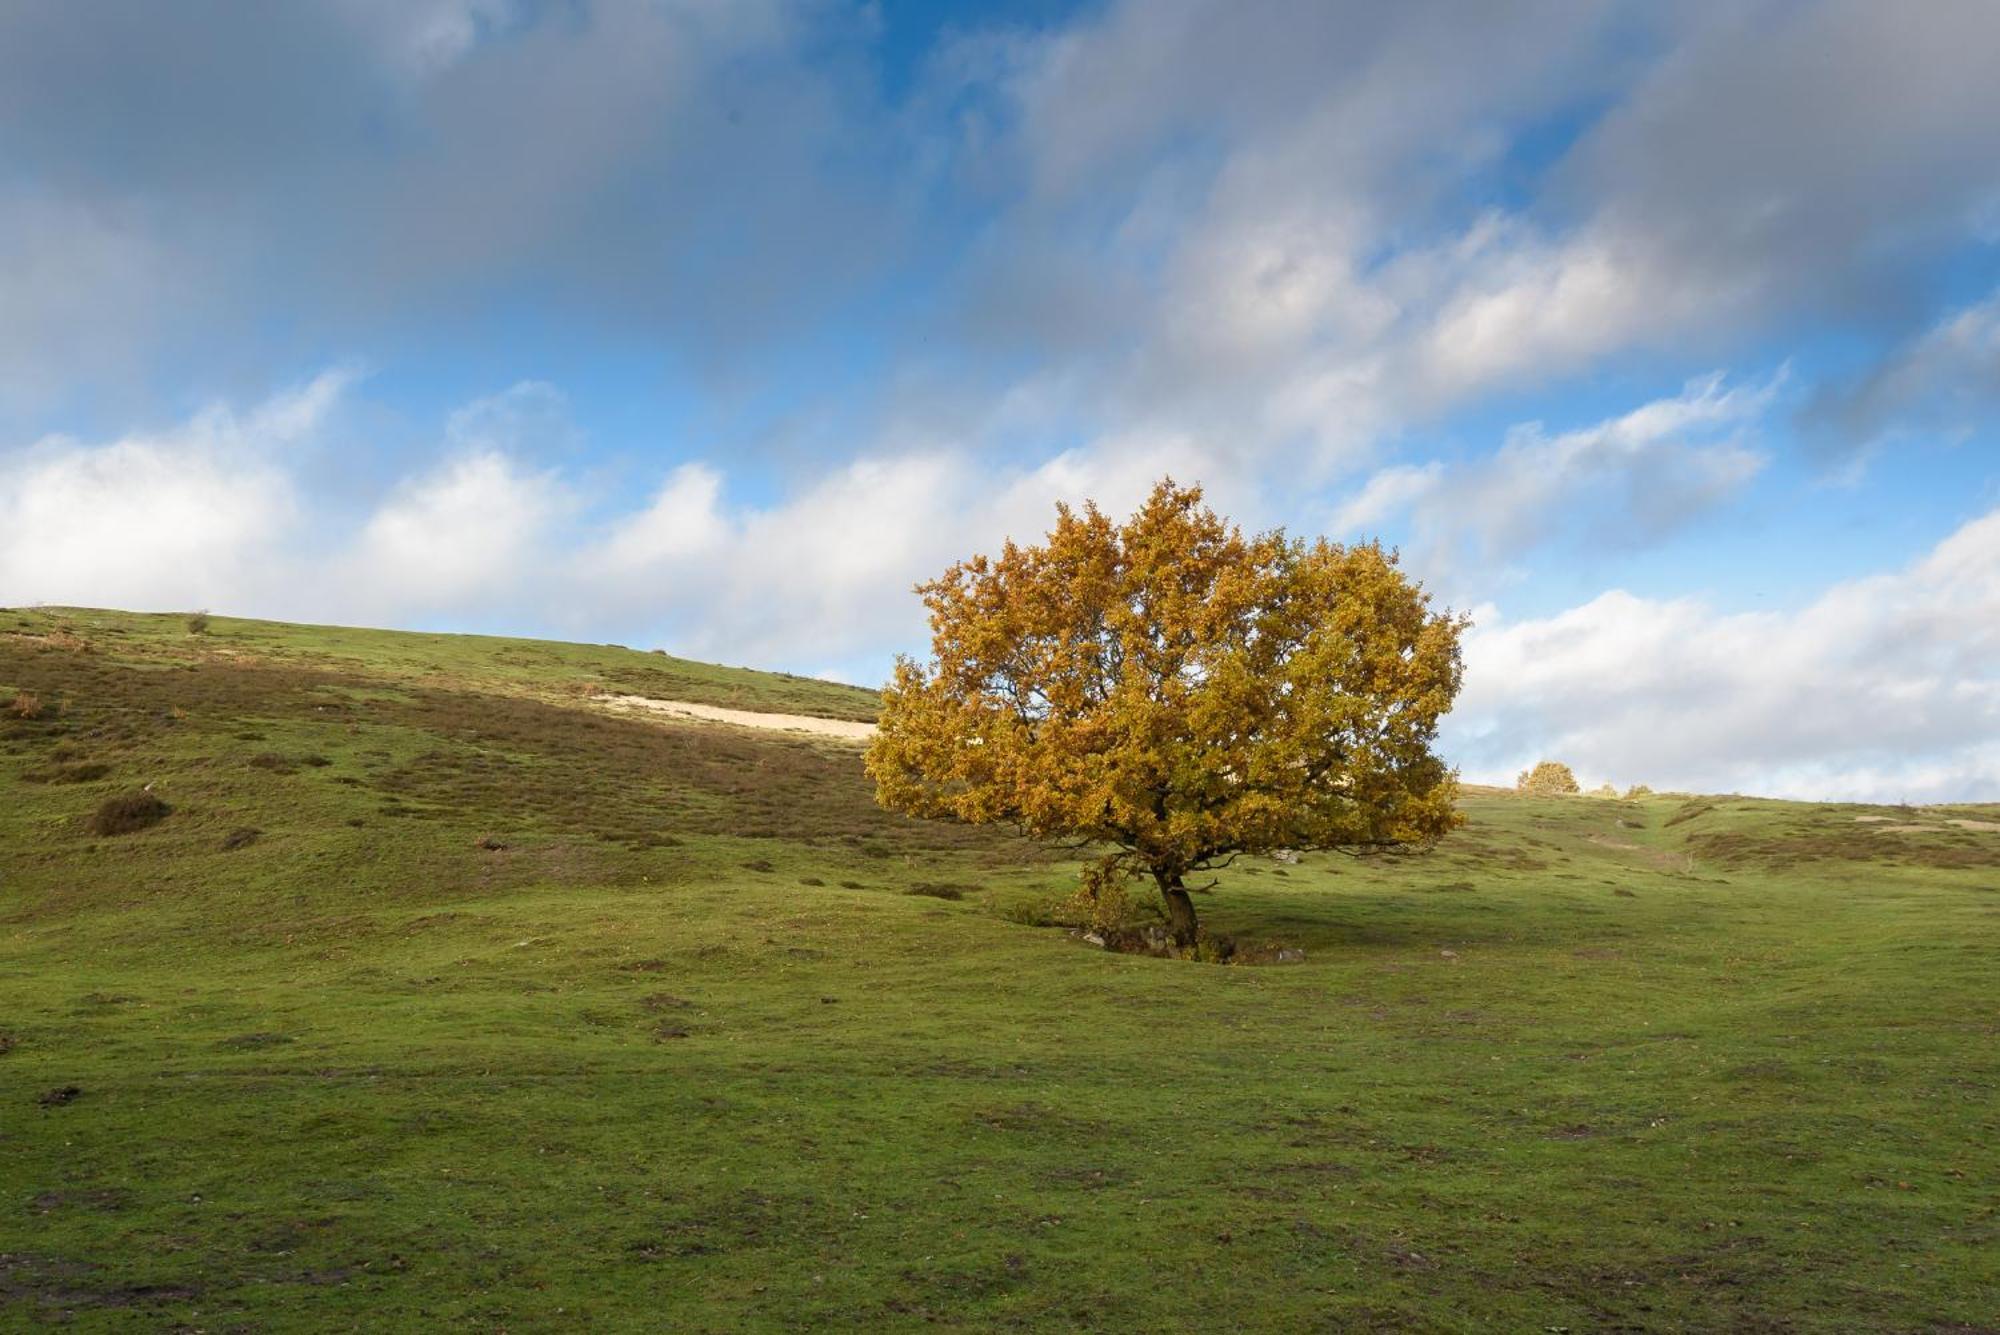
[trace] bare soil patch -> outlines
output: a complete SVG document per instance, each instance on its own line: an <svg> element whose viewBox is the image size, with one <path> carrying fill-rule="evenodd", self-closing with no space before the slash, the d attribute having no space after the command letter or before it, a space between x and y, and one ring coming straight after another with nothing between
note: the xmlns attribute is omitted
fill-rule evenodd
<svg viewBox="0 0 2000 1335"><path fill-rule="evenodd" d="M853 741L865 741L873 737L877 727L873 723L790 714L741 710L684 701L664 700L638 695L619 695L594 698L615 709L764 729L804 733Z"/></svg>

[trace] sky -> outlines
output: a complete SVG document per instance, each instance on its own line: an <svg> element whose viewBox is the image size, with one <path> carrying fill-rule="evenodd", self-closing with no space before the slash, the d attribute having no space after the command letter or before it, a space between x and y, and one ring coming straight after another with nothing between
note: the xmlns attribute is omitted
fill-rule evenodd
<svg viewBox="0 0 2000 1335"><path fill-rule="evenodd" d="M912 586L964 555L1045 532L1058 499L1128 511L1161 475L1195 483L1244 527L1391 543L1439 604L1469 613L1466 686L1440 744L1468 780L1504 782L1538 758L1567 760L1586 783L1882 801L2000 800L2000 16L1991 0L1630 4L1171 0L970 4L812 0L298 0L293 4L16 0L0 9L0 604L77 604L605 641L872 684L928 637Z"/></svg>

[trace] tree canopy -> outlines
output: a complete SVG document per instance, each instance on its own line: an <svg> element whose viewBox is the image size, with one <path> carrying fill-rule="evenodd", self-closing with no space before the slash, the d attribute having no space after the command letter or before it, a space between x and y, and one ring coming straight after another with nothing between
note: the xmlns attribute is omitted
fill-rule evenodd
<svg viewBox="0 0 2000 1335"><path fill-rule="evenodd" d="M1544 760L1539 762L1530 770L1521 772L1517 777L1516 790L1527 795L1573 795L1579 793L1580 787L1570 767L1562 762Z"/></svg>
<svg viewBox="0 0 2000 1335"><path fill-rule="evenodd" d="M1457 823L1455 774L1433 753L1437 724L1460 688L1462 618L1438 610L1383 547L1298 540L1276 531L1247 538L1201 503L1201 490L1167 481L1121 526L1090 505L1058 508L1056 525L1041 545L1006 544L997 558L974 556L919 587L933 629L932 661L898 660L867 762L883 806L920 816L1012 824L1035 837L1066 837L1107 849L1099 874L1149 874L1163 894L1178 946L1193 946L1198 929L1185 877L1224 866L1236 855L1282 849L1359 851L1428 846Z"/></svg>

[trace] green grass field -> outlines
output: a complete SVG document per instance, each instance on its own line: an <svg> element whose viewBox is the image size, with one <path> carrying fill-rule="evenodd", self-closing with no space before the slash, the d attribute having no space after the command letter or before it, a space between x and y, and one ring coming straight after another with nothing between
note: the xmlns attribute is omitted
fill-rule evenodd
<svg viewBox="0 0 2000 1335"><path fill-rule="evenodd" d="M2000 808L1902 810L1720 798L1627 801L1466 796L1467 827L1427 857L1239 864L1199 906L1214 931L1305 949L1304 964L1237 968L1102 953L1037 920L1074 882L1071 862L1000 833L918 823L876 810L852 745L596 712L593 688L850 719L870 715L869 693L612 648L216 621L197 637L176 617L40 609L0 613L0 709L26 691L37 717L0 716L0 1324L144 1329L864 1328L1971 1331L2000 1327L2000 841ZM172 811L149 829L101 837L88 824L101 801L149 783Z"/></svg>

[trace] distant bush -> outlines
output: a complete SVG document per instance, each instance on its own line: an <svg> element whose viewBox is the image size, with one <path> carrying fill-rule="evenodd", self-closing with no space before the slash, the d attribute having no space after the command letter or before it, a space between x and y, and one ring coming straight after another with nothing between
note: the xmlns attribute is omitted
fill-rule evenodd
<svg viewBox="0 0 2000 1335"><path fill-rule="evenodd" d="M1652 796L1654 792L1648 786L1641 784L1635 784L1627 789L1625 796L1628 800Z"/></svg>
<svg viewBox="0 0 2000 1335"><path fill-rule="evenodd" d="M163 800L149 792L140 791L115 796L105 800L92 815L89 822L90 832L103 837L138 831L157 823L172 810Z"/></svg>
<svg viewBox="0 0 2000 1335"><path fill-rule="evenodd" d="M209 613L204 610L191 613L187 616L185 624L189 634L198 636L207 634L210 628L211 620Z"/></svg>
<svg viewBox="0 0 2000 1335"><path fill-rule="evenodd" d="M22 689L13 698L7 712L14 717L25 720L31 720L41 717L43 705L38 695Z"/></svg>
<svg viewBox="0 0 2000 1335"><path fill-rule="evenodd" d="M1132 917L1134 907L1127 889L1127 878L1119 869L1098 863L1085 867L1074 893L1054 908L1053 915L1059 923L1105 932L1123 925Z"/></svg>
<svg viewBox="0 0 2000 1335"><path fill-rule="evenodd" d="M60 626L49 631L43 638L43 642L51 647L69 652L80 653L93 652L94 646L88 639L65 626Z"/></svg>
<svg viewBox="0 0 2000 1335"><path fill-rule="evenodd" d="M964 899L968 887L949 883L916 883L905 892L910 895L930 897L950 901L958 901Z"/></svg>
<svg viewBox="0 0 2000 1335"><path fill-rule="evenodd" d="M1596 798L1617 799L1619 794L1615 786L1607 782L1590 791L1589 796Z"/></svg>
<svg viewBox="0 0 2000 1335"><path fill-rule="evenodd" d="M1538 763L1530 770L1524 771L1517 777L1516 790L1524 795L1571 795L1579 793L1579 786L1570 767L1564 763L1544 760Z"/></svg>
<svg viewBox="0 0 2000 1335"><path fill-rule="evenodd" d="M1059 925L1058 905L1046 896L1038 896L1033 898L1008 902L1001 915L1009 921L1023 926L1046 927Z"/></svg>

